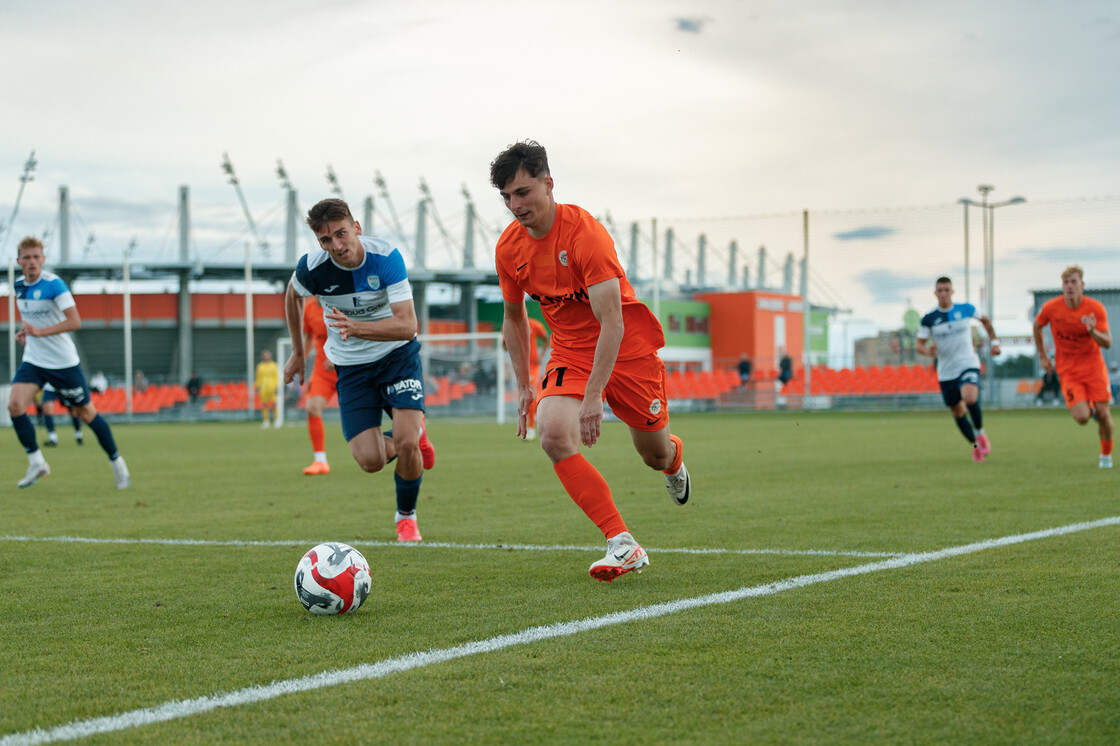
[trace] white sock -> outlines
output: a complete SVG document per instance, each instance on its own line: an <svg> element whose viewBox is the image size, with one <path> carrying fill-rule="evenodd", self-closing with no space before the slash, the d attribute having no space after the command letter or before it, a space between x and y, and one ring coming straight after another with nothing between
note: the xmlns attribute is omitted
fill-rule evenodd
<svg viewBox="0 0 1120 746"><path fill-rule="evenodd" d="M45 459L40 449L37 449L33 452L28 454L29 461L30 465L41 465L46 463Z"/></svg>
<svg viewBox="0 0 1120 746"><path fill-rule="evenodd" d="M328 463L326 453L323 451L315 451L314 454L314 460L325 464Z"/></svg>
<svg viewBox="0 0 1120 746"><path fill-rule="evenodd" d="M395 515L395 522L399 522L403 520L411 519L414 520L416 519L416 515L415 511L408 514L404 514L398 511Z"/></svg>

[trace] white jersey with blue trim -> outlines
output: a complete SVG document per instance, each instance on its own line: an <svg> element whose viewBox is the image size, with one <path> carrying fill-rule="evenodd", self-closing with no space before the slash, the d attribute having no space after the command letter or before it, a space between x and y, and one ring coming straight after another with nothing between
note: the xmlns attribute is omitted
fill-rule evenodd
<svg viewBox="0 0 1120 746"><path fill-rule="evenodd" d="M358 322L392 318L391 304L413 299L403 258L398 250L384 240L359 235L364 252L363 264L352 269L339 266L325 249L317 248L300 258L292 278L292 286L300 296L316 295L325 312L333 308ZM328 336L324 348L327 358L336 365L359 365L378 361L411 340L374 341L352 337L343 341L337 329L328 323Z"/></svg>
<svg viewBox="0 0 1120 746"><path fill-rule="evenodd" d="M937 362L938 380L943 381L956 380L966 369L980 369L980 360L973 343L973 319L978 317L975 307L969 303L954 304L948 309L936 308L923 317L917 335L918 339L931 339L937 344Z"/></svg>
<svg viewBox="0 0 1120 746"><path fill-rule="evenodd" d="M54 273L42 271L38 280L30 285L22 275L15 281L16 301L21 319L38 328L50 327L67 319L64 311L77 305L66 283ZM23 357L24 361L42 368L55 370L69 368L79 365L79 358L76 346L69 332L40 337L27 336Z"/></svg>

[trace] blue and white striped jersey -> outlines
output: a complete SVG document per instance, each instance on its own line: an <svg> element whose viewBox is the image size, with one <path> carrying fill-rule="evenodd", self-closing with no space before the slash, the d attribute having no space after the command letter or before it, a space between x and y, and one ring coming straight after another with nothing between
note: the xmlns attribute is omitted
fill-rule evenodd
<svg viewBox="0 0 1120 746"><path fill-rule="evenodd" d="M975 307L968 303L952 304L949 309L936 308L923 316L917 335L919 339L931 339L937 344L937 363L938 379L942 381L956 380L965 370L972 368L980 369L980 360L975 348L972 335L973 319L978 317Z"/></svg>
<svg viewBox="0 0 1120 746"><path fill-rule="evenodd" d="M39 279L29 286L22 275L15 281L16 301L21 319L39 328L52 326L65 320L65 311L77 304L65 282L53 272L41 271ZM38 367L55 370L69 368L79 365L79 358L76 346L69 332L42 337L27 336L22 360Z"/></svg>
<svg viewBox="0 0 1120 746"><path fill-rule="evenodd" d="M357 321L369 321L392 317L391 304L412 299L412 295L403 258L398 250L384 240L359 235L365 254L362 265L353 269L344 268L335 263L327 251L317 248L300 258L292 278L292 286L300 296L317 295L325 312L332 307ZM328 337L323 349L327 356L335 365L354 365L376 362L397 348L407 344L409 340L377 341L354 338L343 340L336 329L328 324Z"/></svg>

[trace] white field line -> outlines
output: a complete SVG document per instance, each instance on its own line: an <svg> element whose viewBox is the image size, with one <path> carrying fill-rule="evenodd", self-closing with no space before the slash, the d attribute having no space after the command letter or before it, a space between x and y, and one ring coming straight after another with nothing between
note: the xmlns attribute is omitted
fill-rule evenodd
<svg viewBox="0 0 1120 746"><path fill-rule="evenodd" d="M45 730L39 728L0 737L0 746L19 746L75 739L189 717L221 708L234 707L352 682L375 679L460 658L572 635L610 626L664 616L703 607L776 594L781 592L850 577L903 568L1017 544L1108 526L1120 525L1120 515L1097 520L987 540L930 552L907 554L857 566L820 573L797 576L767 584L658 604L581 620L529 628L519 632L467 643L453 647L407 654L373 663L223 693L184 700L173 700L160 705L107 716L77 721Z"/></svg>
<svg viewBox="0 0 1120 746"><path fill-rule="evenodd" d="M103 538L60 536L48 537L0 536L0 542L46 542L108 544L144 544L182 546L214 546L218 547L255 546L271 547L276 546L311 547L323 542L314 540L306 541L204 540L194 539L122 538ZM420 549L427 548L473 550L565 551L602 552L602 546L499 544L465 544L427 541L419 543L376 542L347 542L356 547L388 547L406 549ZM766 548L754 549L693 548L668 548L646 547L647 552L689 554L766 555L880 557L897 557L902 553L834 550L805 550Z"/></svg>

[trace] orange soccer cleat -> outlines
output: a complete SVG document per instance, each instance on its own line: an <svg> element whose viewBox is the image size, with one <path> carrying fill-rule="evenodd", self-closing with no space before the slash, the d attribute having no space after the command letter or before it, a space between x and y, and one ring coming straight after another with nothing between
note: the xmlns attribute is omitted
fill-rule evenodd
<svg viewBox="0 0 1120 746"><path fill-rule="evenodd" d="M315 461L303 470L303 475L324 475L330 473L330 468L327 463L319 461Z"/></svg>
<svg viewBox="0 0 1120 746"><path fill-rule="evenodd" d="M416 519L403 519L396 522L396 531L399 542L418 542L422 541L422 537L419 532Z"/></svg>
<svg viewBox="0 0 1120 746"><path fill-rule="evenodd" d="M428 470L432 469L434 466L436 455L434 446L428 437L426 423L426 419L422 421L422 428L418 446L422 456L423 469Z"/></svg>

